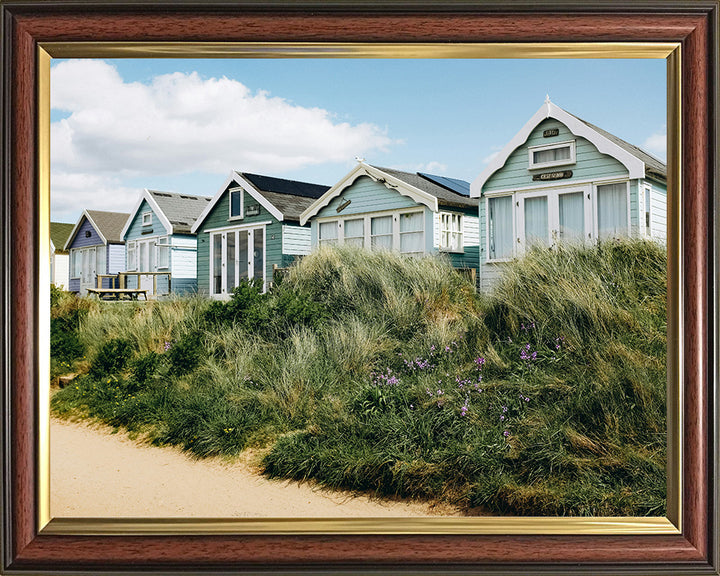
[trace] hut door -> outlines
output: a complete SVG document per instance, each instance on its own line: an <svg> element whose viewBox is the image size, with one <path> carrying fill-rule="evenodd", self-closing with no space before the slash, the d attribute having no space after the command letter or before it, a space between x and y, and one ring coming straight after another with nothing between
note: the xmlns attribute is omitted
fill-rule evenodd
<svg viewBox="0 0 720 576"><path fill-rule="evenodd" d="M517 241L522 251L533 245L552 246L559 242L574 243L581 243L585 241L591 228L592 205L587 187L570 187L561 189L551 189L517 195Z"/></svg>
<svg viewBox="0 0 720 576"><path fill-rule="evenodd" d="M233 290L242 281L255 278L261 279L265 288L265 231L263 226L258 228L231 230L224 232L218 232L211 235L211 294L218 296L226 296L232 294Z"/></svg>
<svg viewBox="0 0 720 576"><path fill-rule="evenodd" d="M80 282L80 294L84 296L87 292L87 289L96 287L96 248L85 248L81 251L82 267Z"/></svg>

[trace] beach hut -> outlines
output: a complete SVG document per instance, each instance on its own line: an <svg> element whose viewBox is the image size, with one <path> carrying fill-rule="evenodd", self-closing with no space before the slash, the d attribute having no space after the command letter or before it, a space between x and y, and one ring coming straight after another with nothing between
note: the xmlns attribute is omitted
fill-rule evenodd
<svg viewBox="0 0 720 576"><path fill-rule="evenodd" d="M51 283L64 290L69 290L69 252L65 250L65 245L74 227L72 223L50 222L50 259Z"/></svg>
<svg viewBox="0 0 720 576"><path fill-rule="evenodd" d="M137 288L146 290L149 295L160 295L171 293L180 294L197 291L197 244L195 235L190 229L211 201L210 197L144 189L122 231L122 237L125 242L127 267L124 275L124 288Z"/></svg>
<svg viewBox="0 0 720 576"><path fill-rule="evenodd" d="M69 251L70 269L69 290L85 296L88 288L109 288L114 286L115 278L111 277L125 270L125 249L121 233L130 214L95 210L85 210L74 227L64 246L64 250ZM98 285L98 276L102 280Z"/></svg>
<svg viewBox="0 0 720 576"><path fill-rule="evenodd" d="M469 270L472 277L478 265L478 201L469 196L469 183L458 179L418 172L414 173L373 166L360 161L349 173L302 213L300 224L311 223L311 241L313 246L332 244L350 244L370 249L392 250L411 256L422 256L428 254L445 254L455 267Z"/></svg>
<svg viewBox="0 0 720 576"><path fill-rule="evenodd" d="M261 281L265 289L269 286L276 270L288 267L298 258L310 253L310 229L299 224L300 215L308 206L328 190L327 186L248 173L233 171L225 181L193 226L191 231L197 234L197 266L198 290L216 298L227 298L242 280L253 279Z"/></svg>
<svg viewBox="0 0 720 576"><path fill-rule="evenodd" d="M535 114L471 184L470 195L479 200L480 236L480 286L490 288L500 275L504 263L523 254L531 245L552 246L559 242L587 243L622 237L639 237L665 242L667 191L665 164L645 151L568 112L551 102L548 98Z"/></svg>

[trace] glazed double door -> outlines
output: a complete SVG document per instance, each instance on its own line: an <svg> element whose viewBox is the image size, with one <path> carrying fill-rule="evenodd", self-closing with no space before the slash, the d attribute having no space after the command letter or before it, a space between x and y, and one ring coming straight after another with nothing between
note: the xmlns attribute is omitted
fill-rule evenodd
<svg viewBox="0 0 720 576"><path fill-rule="evenodd" d="M572 189L550 190L517 195L517 242L523 250L534 245L554 246L558 241L580 243L587 239L592 229L592 207L589 190L583 188Z"/></svg>
<svg viewBox="0 0 720 576"><path fill-rule="evenodd" d="M218 232L211 234L211 292L213 296L223 296L231 294L241 281L252 279L261 279L264 290L266 286L265 271L266 261L265 228L263 227L247 228Z"/></svg>

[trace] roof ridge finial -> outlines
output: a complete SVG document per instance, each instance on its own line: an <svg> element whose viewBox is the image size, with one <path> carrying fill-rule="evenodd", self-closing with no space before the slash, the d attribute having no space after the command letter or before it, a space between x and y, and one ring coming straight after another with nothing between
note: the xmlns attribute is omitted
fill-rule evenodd
<svg viewBox="0 0 720 576"><path fill-rule="evenodd" d="M546 94L546 96L545 103L547 104L551 103L550 97L549 94Z"/></svg>

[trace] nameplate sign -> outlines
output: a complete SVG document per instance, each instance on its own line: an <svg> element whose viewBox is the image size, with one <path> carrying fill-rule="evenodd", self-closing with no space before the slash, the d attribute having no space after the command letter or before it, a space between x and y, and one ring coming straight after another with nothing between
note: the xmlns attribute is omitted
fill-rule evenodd
<svg viewBox="0 0 720 576"><path fill-rule="evenodd" d="M250 205L246 206L245 211L245 216L256 216L260 214L260 205L256 204L254 205Z"/></svg>
<svg viewBox="0 0 720 576"><path fill-rule="evenodd" d="M558 136L559 134L559 128L554 128L550 129L547 129L543 131L543 137L548 138L546 137L551 137Z"/></svg>
<svg viewBox="0 0 720 576"><path fill-rule="evenodd" d="M535 181L547 181L563 179L571 178L573 175L573 171L569 170L564 171L560 171L550 172L538 174L533 175L532 180Z"/></svg>

